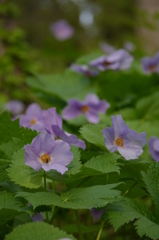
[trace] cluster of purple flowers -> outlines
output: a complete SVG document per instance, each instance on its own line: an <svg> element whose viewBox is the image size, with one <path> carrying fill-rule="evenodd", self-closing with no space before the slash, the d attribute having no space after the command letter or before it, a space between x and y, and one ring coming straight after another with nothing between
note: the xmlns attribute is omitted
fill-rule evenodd
<svg viewBox="0 0 159 240"><path fill-rule="evenodd" d="M104 55L100 57L89 62L88 65L84 65L72 64L70 68L74 71L75 71L84 75L88 77L95 76L100 72L98 71L105 71L109 69L114 70L124 70L129 68L133 60L133 57L124 49L115 50L111 49L109 55Z"/></svg>

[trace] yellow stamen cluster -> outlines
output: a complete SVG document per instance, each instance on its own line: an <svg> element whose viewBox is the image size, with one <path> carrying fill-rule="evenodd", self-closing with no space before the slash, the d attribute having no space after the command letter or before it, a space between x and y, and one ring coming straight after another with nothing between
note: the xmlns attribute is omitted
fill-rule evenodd
<svg viewBox="0 0 159 240"><path fill-rule="evenodd" d="M49 154L43 154L41 157L42 162L44 163L48 163L49 162L51 158Z"/></svg>
<svg viewBox="0 0 159 240"><path fill-rule="evenodd" d="M115 144L120 147L123 147L124 143L122 138L120 138L122 137L118 138L115 140Z"/></svg>
<svg viewBox="0 0 159 240"><path fill-rule="evenodd" d="M31 118L30 125L33 125L37 123L36 119L32 119Z"/></svg>
<svg viewBox="0 0 159 240"><path fill-rule="evenodd" d="M82 106L81 109L81 111L85 113L85 112L89 111L89 107L86 105L87 106Z"/></svg>

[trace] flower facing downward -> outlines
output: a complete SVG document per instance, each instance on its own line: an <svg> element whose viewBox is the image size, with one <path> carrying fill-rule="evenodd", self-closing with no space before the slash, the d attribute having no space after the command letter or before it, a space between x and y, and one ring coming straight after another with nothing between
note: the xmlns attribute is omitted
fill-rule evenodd
<svg viewBox="0 0 159 240"><path fill-rule="evenodd" d="M62 41L66 40L72 37L74 33L74 28L71 26L70 26L68 22L62 19L63 20L60 20L51 25L50 29L52 33L55 37L57 40Z"/></svg>
<svg viewBox="0 0 159 240"><path fill-rule="evenodd" d="M111 53L111 54L107 56L105 55L98 58L90 62L89 65L96 68L101 71L104 71L108 69L117 70L121 70L128 69L130 66L133 60L133 58L126 50L122 49L115 51Z"/></svg>
<svg viewBox="0 0 159 240"><path fill-rule="evenodd" d="M91 210L91 214L94 219L97 220L100 218L105 211L104 209L92 208Z"/></svg>
<svg viewBox="0 0 159 240"><path fill-rule="evenodd" d="M78 139L76 135L67 133L63 130L62 129L62 118L57 114L56 109L57 108L51 108L47 110L46 110L43 116L43 122L45 125L45 129L46 127L47 132L53 135L55 139L60 139L69 144L69 145L73 145L81 148L84 149L86 148L85 142L82 140Z"/></svg>
<svg viewBox="0 0 159 240"><path fill-rule="evenodd" d="M142 147L145 145L146 141L146 133L144 132L140 134L133 130L130 130L128 126L125 123L121 115L115 115L117 116L112 116L112 127L108 127L103 130L102 131L104 138L106 147L107 147L110 152L120 151L118 152L127 160L133 159L137 159L142 153L143 151Z"/></svg>
<svg viewBox="0 0 159 240"><path fill-rule="evenodd" d="M36 213L31 216L31 219L35 222L42 222L44 220L44 216L42 212L38 213Z"/></svg>
<svg viewBox="0 0 159 240"><path fill-rule="evenodd" d="M86 76L87 77L95 76L98 75L99 72L97 71L99 70L91 69L86 65L82 65L72 64L70 67L70 69L74 71L82 74Z"/></svg>
<svg viewBox="0 0 159 240"><path fill-rule="evenodd" d="M94 94L88 94L85 99L84 102L79 101L75 99L72 99L68 101L68 106L64 108L63 113L63 118L67 120L67 119L71 119L76 117L82 114L85 114L88 121L92 123L97 123L99 122L99 118L98 113L103 113L103 115L110 106L110 104L104 100L100 101L98 97Z"/></svg>
<svg viewBox="0 0 159 240"><path fill-rule="evenodd" d="M149 148L149 150L151 154L153 159L157 162L159 162L159 139L155 137L151 137L148 142Z"/></svg>
<svg viewBox="0 0 159 240"><path fill-rule="evenodd" d="M145 57L141 60L144 72L148 74L153 73L151 72L155 72L159 73L159 51L153 58L147 57Z"/></svg>
<svg viewBox="0 0 159 240"><path fill-rule="evenodd" d="M40 134L35 138L33 139L32 144L29 144L24 147L25 151L25 164L31 167L37 171L41 169L42 168L46 171L48 171L52 169L56 170L62 174L63 174L68 170L66 167L73 159L73 155L71 151L70 150L70 145L65 142L61 140L56 140L55 142L53 135L46 133L42 134Z"/></svg>

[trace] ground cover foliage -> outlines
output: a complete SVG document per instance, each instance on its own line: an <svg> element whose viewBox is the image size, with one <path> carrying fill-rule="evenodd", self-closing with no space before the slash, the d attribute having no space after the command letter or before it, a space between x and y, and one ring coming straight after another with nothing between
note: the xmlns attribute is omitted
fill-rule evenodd
<svg viewBox="0 0 159 240"><path fill-rule="evenodd" d="M111 105L107 113L102 115L99 124L89 124L83 115L72 120L64 121L64 128L84 140L86 144L85 151L74 146L70 147L74 157L68 166L68 170L62 175L54 169L46 172L42 169L36 171L25 164L24 146L31 143L34 138L39 134L36 130L25 128L19 126L19 119L12 121L7 111L3 112L0 116L0 182L0 233L1 239L61 239L65 238L74 239L99 239L98 231L103 229L100 239L120 239L120 234L125 234L126 239L159 239L159 231L159 163L154 161L150 154L148 144L144 145L143 154L136 160L125 160L118 152L110 153L105 144L101 130L111 125L111 117L120 113L130 128L140 133L146 132L147 141L151 136L159 137L159 78L157 73L145 75L140 68L140 64L136 63L138 68L131 67L128 71L115 71L109 70L101 73L95 77L89 77L73 72L68 69L62 74L48 76L36 74L26 79L27 86L38 98L50 107L54 106L60 115L67 101L72 98L83 100L87 93L96 93L100 98L108 101ZM103 209L104 212L99 220L93 220L90 212L91 208ZM32 221L31 216L41 212L44 216L43 222L37 224ZM83 61L87 60L90 56L86 56Z"/></svg>

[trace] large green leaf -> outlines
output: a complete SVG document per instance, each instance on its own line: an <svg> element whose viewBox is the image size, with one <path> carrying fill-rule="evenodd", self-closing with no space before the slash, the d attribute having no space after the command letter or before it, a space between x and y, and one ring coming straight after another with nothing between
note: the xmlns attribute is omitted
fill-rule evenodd
<svg viewBox="0 0 159 240"><path fill-rule="evenodd" d="M109 218L110 223L114 226L115 230L116 230L121 226L124 224L134 220L134 219L138 219L135 223L137 230L137 231L141 237L145 235L146 235L152 239L157 240L159 236L159 227L156 223L155 217L154 217L152 213L146 206L139 202L126 198L125 198L121 200L121 201L108 204L105 209L106 209L106 213L102 217L106 219Z"/></svg>
<svg viewBox="0 0 159 240"><path fill-rule="evenodd" d="M7 171L8 171L8 175L14 183L15 183L21 186L29 188L38 188L41 186L43 174L45 172L42 170L38 171L38 172L33 169L25 164L24 159L24 149L21 149L13 155L12 163Z"/></svg>
<svg viewBox="0 0 159 240"><path fill-rule="evenodd" d="M142 172L143 179L146 185L147 189L152 197L155 205L156 207L158 218L159 216L159 162L151 164L147 172L148 173Z"/></svg>
<svg viewBox="0 0 159 240"><path fill-rule="evenodd" d="M104 151L108 151L105 146L104 139L103 134L102 136L102 131L105 127L99 124L97 125L86 124L88 125L84 125L80 130L81 133L84 139L85 139L89 142L103 149Z"/></svg>
<svg viewBox="0 0 159 240"><path fill-rule="evenodd" d="M80 161L80 153L78 148L74 146L71 146L71 150L74 156L73 160L71 162L67 167L68 167L68 171L65 173L68 175L75 174L79 172L82 165Z"/></svg>
<svg viewBox="0 0 159 240"><path fill-rule="evenodd" d="M76 240L75 239L72 235L68 234L65 232L43 222L39 222L35 223L29 223L21 225L14 229L10 234L6 235L6 240L34 240L32 239L37 240L58 240L62 238L68 238L72 240Z"/></svg>
<svg viewBox="0 0 159 240"><path fill-rule="evenodd" d="M48 192L44 194L44 192L29 193L25 192L20 192L16 195L23 197L30 202L31 202L34 208L41 205L53 205L64 208L79 209L90 209L93 207L100 207L104 206L109 202L113 201L120 195L120 191L112 189L113 188L119 185L120 183L116 184L111 184L103 186L96 186L84 188L71 189L61 194L61 197L53 193Z"/></svg>
<svg viewBox="0 0 159 240"><path fill-rule="evenodd" d="M120 169L118 164L117 161L118 157L119 159L119 155L115 154L107 153L106 154L97 156L98 157L94 157L88 161L84 164L85 167L90 168L103 173L116 172L120 173L119 172L119 168Z"/></svg>
<svg viewBox="0 0 159 240"><path fill-rule="evenodd" d="M94 90L91 85L89 80L83 77L83 76L72 71L67 71L62 75L57 74L55 75L36 75L36 78L30 77L26 80L29 86L33 87L33 88L41 91L47 93L57 96L66 101L70 99L71 98L77 98L83 100L86 94L90 92L95 92L95 88Z"/></svg>

